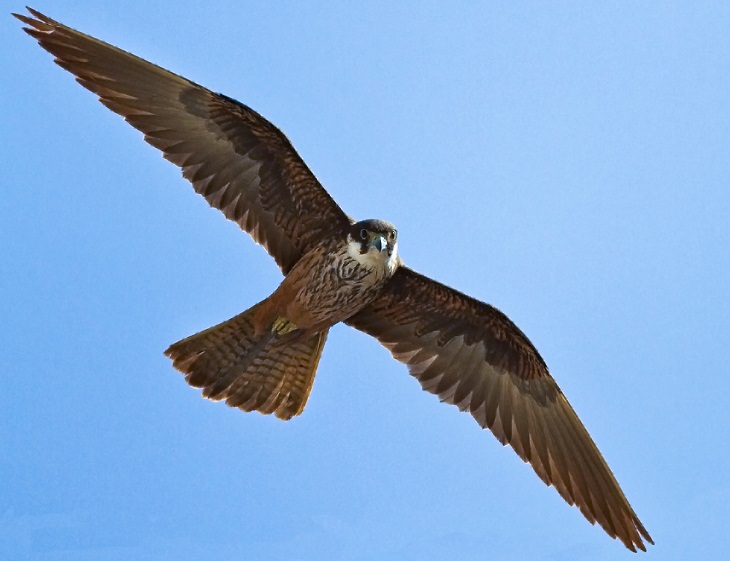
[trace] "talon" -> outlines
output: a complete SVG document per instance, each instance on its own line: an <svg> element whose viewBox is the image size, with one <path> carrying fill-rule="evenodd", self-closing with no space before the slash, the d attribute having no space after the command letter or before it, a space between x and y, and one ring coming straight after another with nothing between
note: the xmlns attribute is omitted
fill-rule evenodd
<svg viewBox="0 0 730 561"><path fill-rule="evenodd" d="M272 333L273 333L279 336L282 336L292 332L298 329L297 325L283 317L278 317L274 322L271 329Z"/></svg>

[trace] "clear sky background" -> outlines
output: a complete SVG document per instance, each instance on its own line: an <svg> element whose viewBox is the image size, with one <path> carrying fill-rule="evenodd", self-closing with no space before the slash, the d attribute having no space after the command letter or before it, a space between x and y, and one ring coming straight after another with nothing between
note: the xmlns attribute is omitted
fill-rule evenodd
<svg viewBox="0 0 730 561"><path fill-rule="evenodd" d="M529 335L605 455L635 509L656 541L646 559L722 559L730 548L729 366L730 332L730 2L605 3L405 2L318 3L209 1L58 1L33 4L48 15L251 105L281 128L335 199L356 218L381 217L399 226L401 252L408 265L502 309ZM0 191L0 559L37 561L238 559L270 561L589 560L628 559L632 554L589 523L468 416L428 395L376 341L343 325L332 329L305 414L287 423L206 401L189 387L161 353L170 343L239 313L270 293L281 279L277 267L261 248L193 193L176 168L55 64L7 13L23 9L18 1L0 18L2 183Z"/></svg>

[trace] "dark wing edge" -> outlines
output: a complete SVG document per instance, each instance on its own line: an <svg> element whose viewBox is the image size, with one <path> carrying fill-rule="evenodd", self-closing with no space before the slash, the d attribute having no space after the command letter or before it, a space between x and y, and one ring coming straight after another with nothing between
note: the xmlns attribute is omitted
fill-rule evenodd
<svg viewBox="0 0 730 561"><path fill-rule="evenodd" d="M538 352L525 335L500 311L402 266L376 301L345 322L374 337L390 351L394 358L406 364L425 390L437 395L442 400L470 413L482 427L489 428L501 443L510 445L547 485L552 485L569 504L575 505L592 524L598 522L610 536L621 540L629 550L646 549L641 537L653 545L652 539L631 507L602 455L549 372Z"/></svg>
<svg viewBox="0 0 730 561"><path fill-rule="evenodd" d="M215 93L195 83L118 48L68 27L28 7L31 16L12 14L26 25L23 29L54 57L56 63L74 75L80 84L97 95L102 103L144 134L145 141L163 152L164 157L180 167L184 176L211 206L222 211L226 217L236 222L270 253L285 274L309 250L326 236L343 235L352 222L320 184L281 131L249 107L224 95Z"/></svg>

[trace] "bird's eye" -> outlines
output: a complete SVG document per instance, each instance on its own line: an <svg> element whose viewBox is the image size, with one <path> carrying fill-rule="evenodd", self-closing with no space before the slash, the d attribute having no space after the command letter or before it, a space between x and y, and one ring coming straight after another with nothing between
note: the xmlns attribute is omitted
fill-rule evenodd
<svg viewBox="0 0 730 561"><path fill-rule="evenodd" d="M365 229L361 229L360 232L360 236L362 240L366 240L368 237L368 231Z"/></svg>
<svg viewBox="0 0 730 561"><path fill-rule="evenodd" d="M397 236L397 230L392 230L390 233L390 238L393 240L395 240Z"/></svg>

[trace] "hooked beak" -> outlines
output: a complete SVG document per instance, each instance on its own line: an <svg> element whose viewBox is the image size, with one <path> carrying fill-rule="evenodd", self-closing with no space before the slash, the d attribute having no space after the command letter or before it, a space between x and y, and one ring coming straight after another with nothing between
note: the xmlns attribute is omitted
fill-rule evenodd
<svg viewBox="0 0 730 561"><path fill-rule="evenodd" d="M388 249L387 241L383 235L377 235L373 237L370 243L371 246L376 248L378 252L382 252Z"/></svg>

